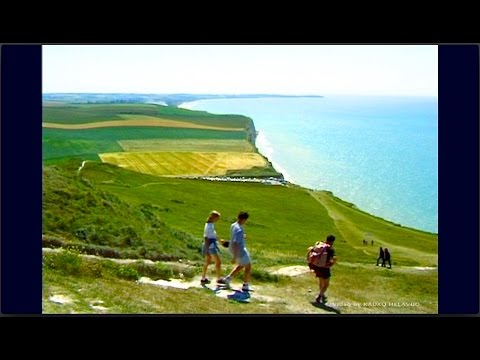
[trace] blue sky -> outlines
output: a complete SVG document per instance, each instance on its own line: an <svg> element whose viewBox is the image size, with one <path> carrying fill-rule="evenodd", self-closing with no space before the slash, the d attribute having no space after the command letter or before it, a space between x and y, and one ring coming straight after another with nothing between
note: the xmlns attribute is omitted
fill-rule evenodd
<svg viewBox="0 0 480 360"><path fill-rule="evenodd" d="M222 94L267 93L273 94L320 95L348 94L353 95L392 95L437 96L438 78L437 45L432 45L44 45L43 50L43 93L57 92L170 93L199 93Z"/></svg>

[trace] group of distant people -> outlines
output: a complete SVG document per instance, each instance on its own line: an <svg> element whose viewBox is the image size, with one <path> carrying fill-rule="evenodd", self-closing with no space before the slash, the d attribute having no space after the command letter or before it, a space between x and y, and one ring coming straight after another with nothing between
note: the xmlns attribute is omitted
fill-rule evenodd
<svg viewBox="0 0 480 360"><path fill-rule="evenodd" d="M363 240L363 245L368 245L368 241L364 239ZM374 244L374 240L371 240L371 246L375 245Z"/></svg>
<svg viewBox="0 0 480 360"><path fill-rule="evenodd" d="M379 265L379 261L381 261L381 265L382 267L386 267L386 263L388 262L389 267L387 268L391 269L391 256L389 251L388 248L383 249L381 246L379 249L379 257L377 258L376 265L377 266Z"/></svg>

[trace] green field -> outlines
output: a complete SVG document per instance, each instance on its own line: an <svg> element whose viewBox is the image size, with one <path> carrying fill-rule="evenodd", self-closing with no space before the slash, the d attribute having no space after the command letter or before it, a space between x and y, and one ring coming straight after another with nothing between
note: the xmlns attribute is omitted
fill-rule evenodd
<svg viewBox="0 0 480 360"><path fill-rule="evenodd" d="M169 119L182 123L171 125L174 127L156 126L116 126L98 128L80 129L43 128L42 149L42 159L48 163L52 163L70 157L84 157L84 159L98 159L98 153L118 152L124 151L123 146L128 146L129 142L136 143L135 147L144 142L151 145L155 143L160 144L162 140L171 140L170 145L175 141L181 143L185 141L205 140L202 144L188 151L203 151L196 148L206 148L209 140L218 140L223 141L223 145L217 145L223 151L236 147L241 140L247 140L251 146L243 144L242 148L252 152L255 134L255 129L251 119L241 115L218 115L202 112L150 104L50 104L46 103L43 107L43 122L58 126L69 125L87 125L98 122L117 121L128 123L132 121L151 121ZM244 131L236 131L208 129L208 127L219 128L240 128ZM203 129L188 128L188 124L207 127ZM228 145L224 140L237 140Z"/></svg>
<svg viewBox="0 0 480 360"><path fill-rule="evenodd" d="M63 124L80 124L113 120L126 120L137 117L134 115L141 115L190 122L195 124L224 127L236 127L247 128L254 125L251 119L242 115L219 115L201 111L193 111L176 107L148 104L65 104L64 106L44 104L42 116L43 122L47 122Z"/></svg>
<svg viewBox="0 0 480 360"><path fill-rule="evenodd" d="M253 183L236 183L166 178L144 175L106 164L87 162L79 175L77 160L44 168L44 234L62 239L66 243L78 244L77 249L104 251L106 247L116 251L117 256L135 258L169 257L173 259L190 259L194 276L198 276L202 262L199 250L205 217L213 207L223 214L216 227L220 237L228 238L229 228L240 208L248 210L251 217L245 226L255 271L253 281L265 298L272 299L254 301L245 308L240 308L238 303L215 298L201 289L183 290L140 286L120 278L129 274L134 278L141 275L138 269L122 270L117 277L102 270L89 270L93 265L77 259L74 265L44 265L44 312L71 312L73 307L52 304L48 299L53 293L62 293L82 300L86 295L107 300L114 311L123 312L168 313L236 313L240 312L263 313L317 313L323 311L309 304L316 291L317 280L309 274L288 277L268 275L275 269L286 266L305 266L305 251L308 246L330 233L337 234L336 247L339 261L333 272L332 284L328 295L338 303L363 305L342 307L342 313L437 313L437 235L400 227L388 222L368 215L347 205L326 192L312 193L300 187L269 186ZM370 231L377 242L392 249L393 270L375 267L378 246L361 246L361 236L364 230ZM367 305L377 303L415 303L415 306L405 307ZM76 294L72 282L85 289L85 293ZM225 271L230 268L228 255L223 253ZM135 294L127 298L123 295L130 285ZM140 300L146 296L151 305L141 305ZM85 230L81 239L78 235L79 228ZM343 218L328 215L341 212ZM154 224L163 225L156 233ZM96 312L90 308L84 307L82 311ZM195 296L195 305L187 300ZM170 299L160 303L155 298ZM117 299L110 299L111 294L116 294ZM54 261L52 254L45 258ZM105 288L97 286L99 280ZM117 231L128 226L129 230ZM213 302L216 307L207 306ZM88 279L99 278L94 282Z"/></svg>
<svg viewBox="0 0 480 360"><path fill-rule="evenodd" d="M225 176L229 170L234 169L243 170L247 171L255 167L262 168L269 166L267 160L258 153L250 152L185 152L164 151L160 152L148 152L106 153L98 155L103 162L112 164L141 173L162 176Z"/></svg>
<svg viewBox="0 0 480 360"><path fill-rule="evenodd" d="M246 138L245 132L194 129L176 128L146 127L112 127L110 128L87 129L81 130L71 130L44 128L42 142L44 160L67 157L73 155L95 155L99 153L109 152L124 151L117 141L132 140L185 139L225 139L242 140Z"/></svg>
<svg viewBox="0 0 480 360"><path fill-rule="evenodd" d="M256 152L255 148L251 143L246 140L240 140L232 139L228 140L218 139L210 139L206 140L200 139L182 139L182 141L167 139L143 139L139 140L122 140L117 142L125 152L142 152L165 151L182 152L180 151L195 152Z"/></svg>

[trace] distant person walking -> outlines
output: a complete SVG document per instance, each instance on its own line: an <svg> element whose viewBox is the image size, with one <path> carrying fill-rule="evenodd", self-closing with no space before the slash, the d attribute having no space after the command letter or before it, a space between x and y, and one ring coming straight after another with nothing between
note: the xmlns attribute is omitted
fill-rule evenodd
<svg viewBox="0 0 480 360"><path fill-rule="evenodd" d="M229 243L229 250L233 257L233 261L237 264L228 275L222 279L220 279L217 283L224 284L229 288L232 278L244 268L244 273L242 291L248 292L252 290L249 284L251 276L251 262L250 255L246 247L246 236L243 225L245 224L250 215L246 212L243 211L238 214L237 221L231 225L231 239Z"/></svg>
<svg viewBox="0 0 480 360"><path fill-rule="evenodd" d="M387 261L389 265L389 269L391 269L391 256L389 251L386 247L384 253L384 261L382 266L386 267L386 263Z"/></svg>
<svg viewBox="0 0 480 360"><path fill-rule="evenodd" d="M319 280L319 294L316 299L316 302L320 304L325 304L327 301L326 291L329 286L329 280L331 276L331 272L330 268L336 263L335 251L333 247L333 244L335 240L335 235L328 235L325 242L319 245L325 248L324 252L326 252L326 259L320 262L326 264L321 266L317 266L310 263L308 265L310 269L314 271L316 276Z"/></svg>
<svg viewBox="0 0 480 360"><path fill-rule="evenodd" d="M204 231L204 241L202 245L202 254L204 255L205 261L202 272L201 284L208 284L212 282L206 277L206 274L209 266L212 261L212 257L214 259L217 278L217 283L221 278L221 260L218 254L219 252L218 243L217 245L218 239L214 225L220 218L221 214L213 209L208 217L205 224Z"/></svg>
<svg viewBox="0 0 480 360"><path fill-rule="evenodd" d="M379 253L379 257L377 258L376 265L377 267L379 264L380 259L381 261L381 265L384 266L384 258L385 254L383 249L384 248L380 247Z"/></svg>

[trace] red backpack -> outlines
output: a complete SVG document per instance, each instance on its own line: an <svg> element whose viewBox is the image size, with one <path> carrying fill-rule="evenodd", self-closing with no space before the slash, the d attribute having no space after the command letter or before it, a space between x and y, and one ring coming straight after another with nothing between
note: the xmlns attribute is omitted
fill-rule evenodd
<svg viewBox="0 0 480 360"><path fill-rule="evenodd" d="M308 248L307 257L307 261L309 265L311 265L322 268L329 267L327 260L328 254L327 250L330 249L331 245L323 242L318 241L315 245Z"/></svg>

